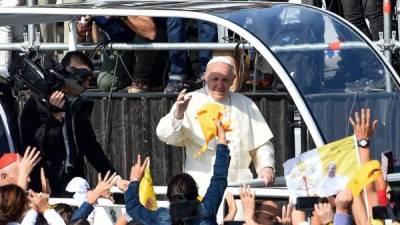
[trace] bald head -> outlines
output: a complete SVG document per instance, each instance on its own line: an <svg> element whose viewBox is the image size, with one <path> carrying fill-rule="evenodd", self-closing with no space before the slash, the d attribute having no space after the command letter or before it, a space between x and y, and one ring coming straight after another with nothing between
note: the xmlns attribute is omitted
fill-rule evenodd
<svg viewBox="0 0 400 225"><path fill-rule="evenodd" d="M13 184L17 185L18 183L18 179L19 173L18 169L17 162L14 162L1 169L0 170L0 186L8 185L9 184Z"/></svg>

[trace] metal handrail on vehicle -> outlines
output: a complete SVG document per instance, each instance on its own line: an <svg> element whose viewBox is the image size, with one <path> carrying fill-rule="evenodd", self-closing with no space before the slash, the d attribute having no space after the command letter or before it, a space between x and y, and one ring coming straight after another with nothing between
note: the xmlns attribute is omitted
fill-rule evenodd
<svg viewBox="0 0 400 225"><path fill-rule="evenodd" d="M286 187L265 187L263 188L252 188L255 192L257 198L267 199L286 200L289 198L289 192ZM107 217L111 220L116 220L116 215L118 215L125 212L125 205L121 204L113 204L110 200L106 199L99 199L97 205L96 203L95 208L109 208L98 212L102 214L98 216L96 212L96 216ZM50 198L48 202L52 205L60 203L64 203L73 206L79 206L75 199L69 198ZM157 195L165 195L167 191L167 186L154 186L154 190ZM225 193L229 192L237 199L239 196L239 187L227 187ZM220 208L217 215L217 220L222 221L224 213L223 210L224 201L222 201ZM157 207L169 207L169 202L165 200L161 201L157 200ZM113 193L121 193L123 192L116 187L112 187L110 191ZM255 183L260 181L260 179L253 179L255 180L243 181L243 183ZM104 221L102 221L102 225L104 225ZM279 180L284 178L278 178ZM109 218L113 216L115 218ZM93 225L97 225L96 223Z"/></svg>
<svg viewBox="0 0 400 225"><path fill-rule="evenodd" d="M157 43L143 44L121 43L110 43L102 45L93 43L77 44L76 49L79 50L92 50L99 48L110 50L124 50L147 51L170 50L218 50L222 51L226 50L245 49L250 49L253 47L248 43L208 43L187 42L183 43ZM307 51L332 50L338 49L370 48L366 43L356 41L350 42L326 43L313 43L289 45L271 45L270 47L273 52L285 52L305 50ZM38 43L31 45L27 42L23 42L21 43L0 43L0 50L25 51L28 49L52 50L69 50L69 45L65 43ZM400 48L400 43L395 45L396 49ZM376 42L379 47L382 43ZM333 44L336 48L332 48Z"/></svg>

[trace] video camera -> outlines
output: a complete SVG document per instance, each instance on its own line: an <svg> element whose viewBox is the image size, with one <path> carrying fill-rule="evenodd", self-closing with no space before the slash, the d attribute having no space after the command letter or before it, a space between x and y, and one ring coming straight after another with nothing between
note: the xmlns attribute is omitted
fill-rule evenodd
<svg viewBox="0 0 400 225"><path fill-rule="evenodd" d="M320 203L329 203L328 198L324 197L311 196L309 197L299 197L297 198L295 206L296 210L302 211L306 213L307 215L311 215L314 210L314 205Z"/></svg>
<svg viewBox="0 0 400 225"><path fill-rule="evenodd" d="M24 89L29 89L32 91L42 99L48 100L50 96L54 91L61 90L69 95L76 96L80 95L84 90L81 86L77 84L68 72L50 56L42 52L35 52L37 51L18 55L16 62L11 66L10 71L14 76L18 86Z"/></svg>

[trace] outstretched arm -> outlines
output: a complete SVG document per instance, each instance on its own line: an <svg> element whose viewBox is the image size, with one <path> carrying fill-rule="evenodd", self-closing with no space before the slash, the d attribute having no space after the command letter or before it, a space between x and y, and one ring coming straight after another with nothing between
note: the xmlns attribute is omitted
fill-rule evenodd
<svg viewBox="0 0 400 225"><path fill-rule="evenodd" d="M214 216L217 214L218 208L222 200L225 190L227 186L227 178L230 159L228 146L226 145L225 132L223 127L220 121L217 121L216 123L218 135L218 142L216 152L216 157L214 165L214 173L211 179L211 181L204 198L203 202L202 202L206 209L209 216Z"/></svg>
<svg viewBox="0 0 400 225"><path fill-rule="evenodd" d="M377 127L378 122L377 120L371 121L371 112L369 108L362 108L360 113L355 111L355 118L350 117L349 122L353 125L354 134L357 140L359 154L360 160L362 165L371 160L370 151L370 139ZM369 213L372 214L372 207L378 205L378 200L376 197L376 193L374 183L372 183L367 185L365 189L367 193L368 199L367 198L369 208L368 209ZM386 185L381 176L376 183L380 183L378 188L384 188L386 191ZM367 145L361 145L365 143ZM363 141L364 143L360 142Z"/></svg>
<svg viewBox="0 0 400 225"><path fill-rule="evenodd" d="M159 211L152 211L146 208L140 203L139 196L139 188L140 182L143 176L145 169L147 166L149 160L148 156L142 165L141 161L141 157L142 156L138 155L136 164L132 167L130 177L130 183L127 191L126 191L124 196L125 200L126 211L128 215L136 221L137 221L144 225L157 224L158 214Z"/></svg>
<svg viewBox="0 0 400 225"><path fill-rule="evenodd" d="M184 140L185 138L182 132L182 125L184 118L184 114L187 109L189 103L191 99L190 95L186 94L186 88L179 93L179 94L175 103L168 114L162 118L158 124L156 131L158 138L162 141L167 143L171 145L180 146L184 147Z"/></svg>

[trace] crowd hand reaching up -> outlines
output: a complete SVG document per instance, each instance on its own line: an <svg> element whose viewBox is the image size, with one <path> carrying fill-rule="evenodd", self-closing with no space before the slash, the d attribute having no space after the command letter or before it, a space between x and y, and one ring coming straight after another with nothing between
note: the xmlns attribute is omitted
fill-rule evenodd
<svg viewBox="0 0 400 225"><path fill-rule="evenodd" d="M277 216L277 219L280 224L285 225L290 225L292 224L292 220L291 220L293 208L294 208L292 204L290 203L285 206L286 205L283 205L282 210L282 215L281 217Z"/></svg>
<svg viewBox="0 0 400 225"><path fill-rule="evenodd" d="M87 202L92 205L96 203L97 199L101 197L111 199L110 190L111 187L115 185L116 179L115 179L117 175L115 172L110 176L110 171L108 171L104 177L104 179L102 179L100 172L98 175L98 183L94 190L88 191L87 196Z"/></svg>
<svg viewBox="0 0 400 225"><path fill-rule="evenodd" d="M295 225L299 225L305 222L306 222L306 214L304 211L296 210L295 208L292 212L292 224Z"/></svg>
<svg viewBox="0 0 400 225"><path fill-rule="evenodd" d="M49 184L49 180L46 178L44 169L42 166L40 169L40 176L41 182L42 192L50 196L51 194L51 189Z"/></svg>
<svg viewBox="0 0 400 225"><path fill-rule="evenodd" d="M52 93L49 99L49 103L53 106L60 109L63 109L65 104L65 96L63 92L61 91L56 91ZM65 115L65 112L56 112L54 113L53 114L54 118L61 122L62 122Z"/></svg>
<svg viewBox="0 0 400 225"><path fill-rule="evenodd" d="M357 140L362 139L369 139L373 134L376 128L377 128L378 122L379 121L375 120L371 123L371 113L369 108L366 109L362 108L361 111L361 118L358 112L355 112L355 121L351 116L348 121L352 124L355 136L356 136Z"/></svg>
<svg viewBox="0 0 400 225"><path fill-rule="evenodd" d="M228 212L224 219L224 221L233 221L237 211L237 208L233 194L229 192L227 192L225 197L227 202L228 210Z"/></svg>
<svg viewBox="0 0 400 225"><path fill-rule="evenodd" d="M357 140L364 139L365 139L369 140L372 135L377 127L378 121L374 120L371 125L371 115L370 110L369 108L365 109L361 109L361 118L358 112L355 112L355 121L354 119L350 117L349 120L353 127L354 133L356 137ZM359 148L359 150L361 162L363 164L366 162L370 161L371 157L370 156L369 148Z"/></svg>
<svg viewBox="0 0 400 225"><path fill-rule="evenodd" d="M18 162L18 169L19 173L18 180L18 185L25 190L27 190L29 176L34 167L36 166L41 159L40 154L40 152L36 150L36 148L27 147L25 151L24 155Z"/></svg>
<svg viewBox="0 0 400 225"><path fill-rule="evenodd" d="M216 123L217 131L218 142L219 144L223 144L225 145L227 144L225 135L225 131L223 127L222 122L219 120L218 120L214 123Z"/></svg>
<svg viewBox="0 0 400 225"><path fill-rule="evenodd" d="M149 157L146 157L146 158L142 165L141 162L141 156L142 155L138 154L137 159L136 165L132 166L130 176L130 181L138 181L140 182L144 174L144 172L146 168L149 161Z"/></svg>
<svg viewBox="0 0 400 225"><path fill-rule="evenodd" d="M48 202L49 197L50 196L44 193L35 193L34 191L30 190L29 189L28 195L29 205L32 209L41 214L43 214L46 210L50 209L50 206Z"/></svg>
<svg viewBox="0 0 400 225"><path fill-rule="evenodd" d="M251 190L250 185L246 185L244 184L239 190L240 197L242 204L244 215L244 219L247 225L248 224L254 224L253 218L255 207L255 194L254 190Z"/></svg>
<svg viewBox="0 0 400 225"><path fill-rule="evenodd" d="M333 218L334 214L330 204L328 203L319 203L314 205L314 216L316 216L318 217L321 224L328 224L332 222L333 222Z"/></svg>
<svg viewBox="0 0 400 225"><path fill-rule="evenodd" d="M351 204L353 199L352 194L350 190L346 189L347 190L340 191L336 196L335 201L336 209L336 213L349 214L350 208L351 208Z"/></svg>
<svg viewBox="0 0 400 225"><path fill-rule="evenodd" d="M183 89L178 95L175 105L176 105L176 108L174 113L174 117L179 120L183 118L184 114L184 113L187 109L189 103L191 99L191 97L190 95L186 95L186 89Z"/></svg>
<svg viewBox="0 0 400 225"><path fill-rule="evenodd" d="M121 190L125 192L128 188L129 182L128 180L120 179L117 180L115 185Z"/></svg>

